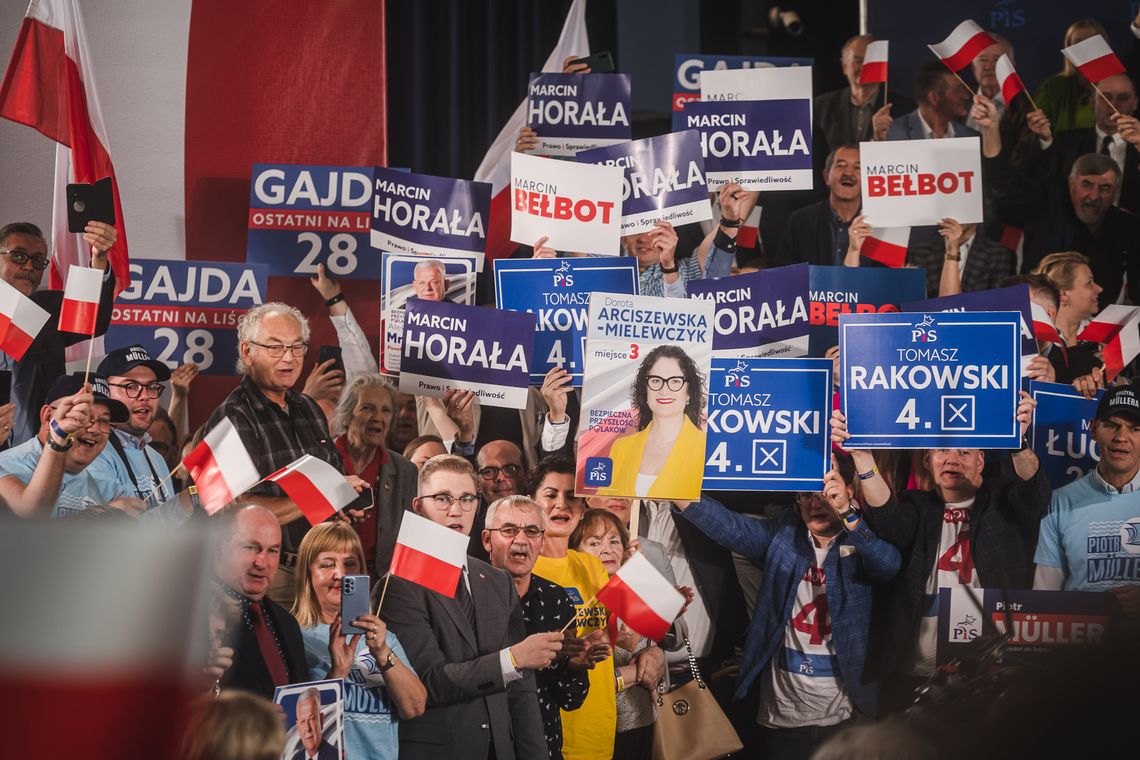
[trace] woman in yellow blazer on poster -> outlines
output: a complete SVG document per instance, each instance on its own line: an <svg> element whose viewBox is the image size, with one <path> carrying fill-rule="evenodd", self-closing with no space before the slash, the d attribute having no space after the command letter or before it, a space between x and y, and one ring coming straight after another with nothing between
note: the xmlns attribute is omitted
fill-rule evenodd
<svg viewBox="0 0 1140 760"><path fill-rule="evenodd" d="M700 427L705 406L704 386L701 375L692 359L679 346L665 345L653 349L642 362L631 388L631 403L637 414L639 431L619 438L612 444L609 455L613 462L613 477L610 486L598 490L599 495L662 499L699 499L704 463L705 433Z"/></svg>

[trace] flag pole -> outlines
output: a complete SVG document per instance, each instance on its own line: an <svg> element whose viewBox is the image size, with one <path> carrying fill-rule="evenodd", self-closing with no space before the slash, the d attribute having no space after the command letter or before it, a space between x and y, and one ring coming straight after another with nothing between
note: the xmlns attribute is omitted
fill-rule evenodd
<svg viewBox="0 0 1140 760"><path fill-rule="evenodd" d="M976 97L977 93L968 85L956 71L947 67L954 75L958 80L970 93L972 97Z"/></svg>
<svg viewBox="0 0 1140 760"><path fill-rule="evenodd" d="M385 576L383 588L376 610L375 615L379 617L383 602L388 588L388 584L391 576L390 570Z"/></svg>
<svg viewBox="0 0 1140 760"><path fill-rule="evenodd" d="M155 484L151 492L147 498L148 502L152 500L157 493L161 486L171 480L180 469L184 469L183 463L179 461L179 464L169 472L169 474Z"/></svg>
<svg viewBox="0 0 1140 760"><path fill-rule="evenodd" d="M564 634L569 627L577 621L577 613L560 629L559 633ZM582 610L587 610L591 608L596 604L597 600L596 593L587 601Z"/></svg>
<svg viewBox="0 0 1140 760"><path fill-rule="evenodd" d="M84 378L84 386L88 382L91 366L94 348L94 342L98 319L96 317L96 324L92 324L92 330L89 345L89 349ZM94 258L97 249L92 244L91 249L92 258ZM100 294L100 306L101 304L101 292ZM110 265L108 260L108 267Z"/></svg>
<svg viewBox="0 0 1140 760"><path fill-rule="evenodd" d="M1121 115L1120 111L1116 107L1104 94L1095 83L1089 82L1100 96L1106 102L1116 115Z"/></svg>
<svg viewBox="0 0 1140 760"><path fill-rule="evenodd" d="M630 521L628 528L631 539L638 537L641 501L640 499L634 499L631 503Z"/></svg>

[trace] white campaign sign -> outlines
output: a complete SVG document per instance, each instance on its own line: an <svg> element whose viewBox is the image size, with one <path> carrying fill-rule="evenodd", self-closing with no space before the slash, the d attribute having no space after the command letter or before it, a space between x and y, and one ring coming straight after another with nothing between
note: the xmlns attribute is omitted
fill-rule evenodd
<svg viewBox="0 0 1140 760"><path fill-rule="evenodd" d="M624 172L621 167L577 163L517 153L511 155L512 222L510 239L514 242L530 245L543 236L549 237L547 245L557 250L606 255L619 255Z"/></svg>
<svg viewBox="0 0 1140 760"><path fill-rule="evenodd" d="M952 218L963 224L983 222L980 139L976 137L878 142L860 143L863 212L867 222L876 227L891 227L935 225L943 218Z"/></svg>

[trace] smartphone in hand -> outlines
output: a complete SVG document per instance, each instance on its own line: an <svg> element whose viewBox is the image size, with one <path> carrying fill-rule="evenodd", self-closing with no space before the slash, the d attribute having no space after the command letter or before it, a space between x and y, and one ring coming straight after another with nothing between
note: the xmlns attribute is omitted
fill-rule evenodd
<svg viewBox="0 0 1140 760"><path fill-rule="evenodd" d="M341 597L341 617L342 635L347 636L366 633L365 630L352 625L351 621L369 613L370 593L370 577L366 575L347 575L342 578Z"/></svg>

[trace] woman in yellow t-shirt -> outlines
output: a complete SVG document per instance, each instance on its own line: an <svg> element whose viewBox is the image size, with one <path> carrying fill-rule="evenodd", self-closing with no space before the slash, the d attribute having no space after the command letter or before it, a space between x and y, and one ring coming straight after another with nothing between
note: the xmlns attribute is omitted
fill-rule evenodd
<svg viewBox="0 0 1140 760"><path fill-rule="evenodd" d="M547 526L541 555L534 566L533 573L561 586L566 590L577 610L577 632L579 637L590 637L593 647L608 647L606 609L593 602L594 595L608 580L608 575L596 556L568 549L568 541L584 510L582 500L574 496L574 463L565 457L551 456L539 462L528 484L528 493L546 512ZM589 671L590 690L585 701L578 710L561 712L563 728L563 757L567 760L612 760L616 727L616 708L615 677L612 657L607 657Z"/></svg>

